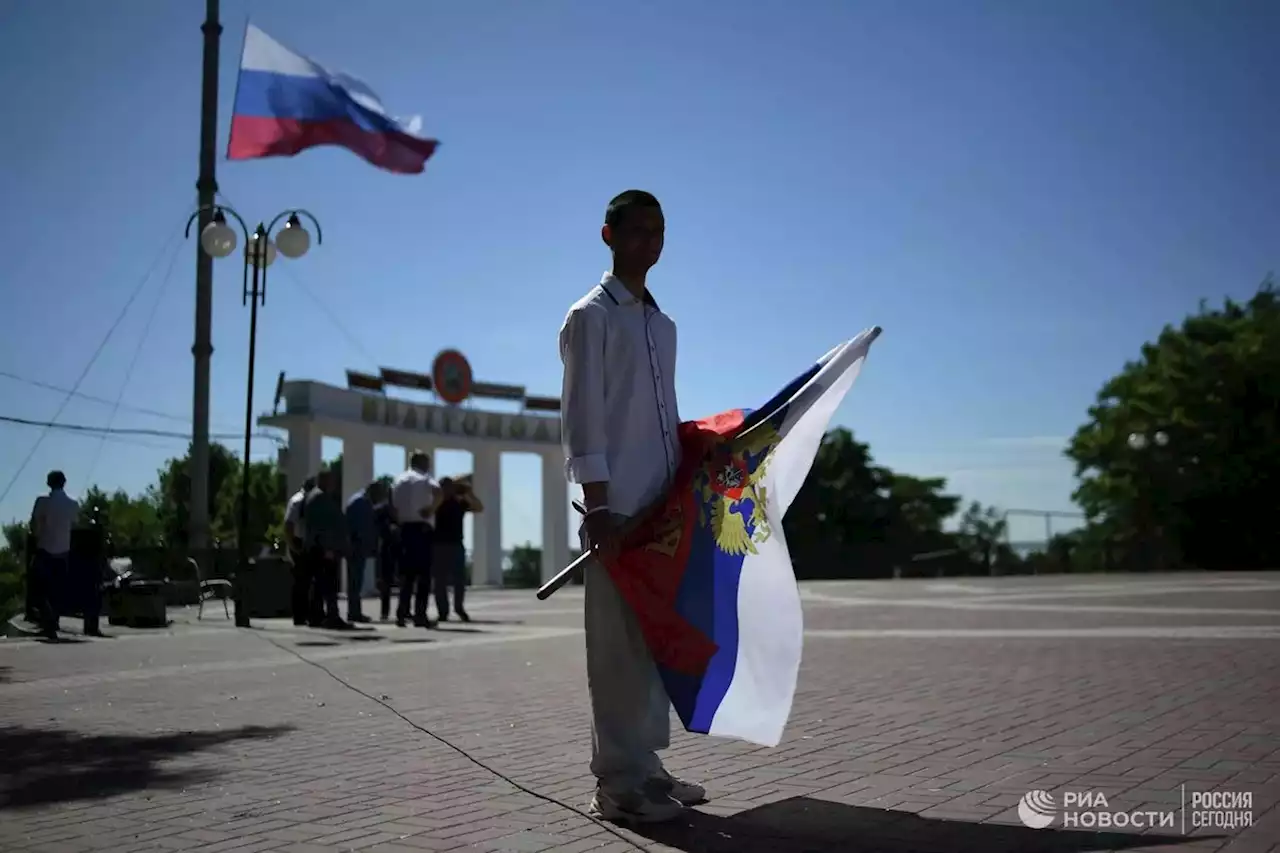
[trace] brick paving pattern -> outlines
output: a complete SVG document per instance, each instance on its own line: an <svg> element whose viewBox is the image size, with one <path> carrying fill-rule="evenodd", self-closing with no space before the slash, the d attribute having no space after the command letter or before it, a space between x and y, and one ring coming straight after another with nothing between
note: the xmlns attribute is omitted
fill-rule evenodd
<svg viewBox="0 0 1280 853"><path fill-rule="evenodd" d="M110 630L111 639L56 643L0 641L0 851L30 853L197 851L208 853L650 851L946 851L982 853L1097 850L1280 853L1280 574L824 583L805 586L807 628L805 657L788 736L776 750L679 733L665 759L672 772L706 783L713 800L678 824L636 832L606 828L567 808L584 809L591 787L579 589L566 589L544 604L525 591L477 591L471 609L478 622L431 632L380 626L354 635L308 630L266 620L245 632L224 623L220 611L198 623L182 614L167 632ZM1030 790L1046 790L1060 807L1069 791L1105 795L1108 812L1174 812L1172 827L1097 832L1065 827L1027 828L1016 815L1020 798ZM1217 830L1181 825L1183 797L1207 791L1250 793L1250 824ZM509 778L509 783L405 721L390 708Z"/></svg>

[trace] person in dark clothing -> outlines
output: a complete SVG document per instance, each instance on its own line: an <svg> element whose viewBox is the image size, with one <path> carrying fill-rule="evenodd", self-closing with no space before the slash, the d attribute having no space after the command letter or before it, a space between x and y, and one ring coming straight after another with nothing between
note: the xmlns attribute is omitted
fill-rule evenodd
<svg viewBox="0 0 1280 853"><path fill-rule="evenodd" d="M434 593L439 621L446 621L449 617L449 591L453 590L453 608L462 622L470 622L470 618L463 606L466 586L466 554L463 539L463 522L467 512L483 512L483 503L475 496L468 478L453 479L446 477L439 482L444 496L435 514L436 523L434 539L433 576Z"/></svg>
<svg viewBox="0 0 1280 853"><path fill-rule="evenodd" d="M287 552L292 572L291 606L294 625L305 625L309 623L314 586L314 573L307 561L305 541L305 526L302 515L305 499L316 486L316 478L312 477L305 480L301 489L290 497L285 509L284 528Z"/></svg>
<svg viewBox="0 0 1280 853"><path fill-rule="evenodd" d="M28 530L25 542L24 554L25 570L25 606L24 611L26 621L33 624L40 624L41 613L37 598L38 586L39 582L35 574L35 557L37 548L35 535Z"/></svg>
<svg viewBox="0 0 1280 853"><path fill-rule="evenodd" d="M399 532L394 519L394 514L389 502L389 497L375 508L375 520L378 530L379 553L378 558L378 579L380 599L380 617L383 622L389 621L393 588L396 584L400 549Z"/></svg>
<svg viewBox="0 0 1280 853"><path fill-rule="evenodd" d="M381 501L384 488L383 484L375 481L353 496L346 504L345 512L350 540L350 552L347 558L347 620L354 623L369 622L369 618L363 614L361 601L367 560L378 554L378 532L376 522L375 505Z"/></svg>
<svg viewBox="0 0 1280 853"><path fill-rule="evenodd" d="M83 629L86 636L103 636L99 626L102 600L101 593L103 578L110 547L110 540L99 512L96 507L89 517L87 525L73 529L68 564L68 588L72 608L79 611L83 620Z"/></svg>
<svg viewBox="0 0 1280 853"><path fill-rule="evenodd" d="M339 616L338 601L339 571L342 558L349 553L349 541L346 520L341 501L337 493L337 479L331 471L324 471L317 478L317 487L308 494L303 506L302 515L305 530L306 558L313 570L316 583L309 621L310 626L344 629L350 626Z"/></svg>
<svg viewBox="0 0 1280 853"><path fill-rule="evenodd" d="M51 471L46 480L50 493L35 499L29 527L36 544L32 574L33 597L42 634L49 639L56 639L61 611L66 600L66 587L69 575L68 560L71 547L71 534L79 515L79 503L65 494L66 477L61 471Z"/></svg>

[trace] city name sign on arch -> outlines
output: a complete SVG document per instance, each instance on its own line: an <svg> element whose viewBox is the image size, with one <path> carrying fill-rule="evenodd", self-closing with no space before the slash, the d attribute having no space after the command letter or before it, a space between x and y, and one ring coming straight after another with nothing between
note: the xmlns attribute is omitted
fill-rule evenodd
<svg viewBox="0 0 1280 853"><path fill-rule="evenodd" d="M362 394L360 416L363 423L398 427L405 430L443 436L457 436L560 445L560 421L558 417L534 416L521 413L505 413L421 404Z"/></svg>

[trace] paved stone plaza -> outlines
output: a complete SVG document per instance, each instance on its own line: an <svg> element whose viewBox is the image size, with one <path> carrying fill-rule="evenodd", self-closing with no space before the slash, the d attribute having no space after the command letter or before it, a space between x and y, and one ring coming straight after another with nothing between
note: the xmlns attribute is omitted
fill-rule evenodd
<svg viewBox="0 0 1280 853"><path fill-rule="evenodd" d="M787 738L776 750L679 733L666 759L671 771L706 783L713 800L680 824L634 832L606 828L535 793L583 810L591 792L579 587L539 604L530 592L475 592L469 607L477 623L429 631L381 626L351 634L314 631L268 620L245 632L228 625L216 604L199 623L180 610L168 632L113 630L109 639L53 643L0 641L0 851L190 851L250 853L496 851L953 851L957 853L1122 850L1280 852L1280 574L839 582L806 585L806 657ZM1052 825L1030 829L1019 819L1019 800L1034 789L1053 796ZM1077 827L1136 812L1158 827L1095 832ZM1203 818L1238 823L1244 811L1249 825L1197 829ZM1205 792L1219 795L1207 816L1191 806ZM1073 794L1078 808L1062 824Z"/></svg>

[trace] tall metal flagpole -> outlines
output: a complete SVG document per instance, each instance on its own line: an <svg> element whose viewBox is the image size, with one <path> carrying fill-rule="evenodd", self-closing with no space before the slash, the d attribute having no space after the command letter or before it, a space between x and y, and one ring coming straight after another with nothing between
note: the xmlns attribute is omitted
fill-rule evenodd
<svg viewBox="0 0 1280 853"><path fill-rule="evenodd" d="M209 544L209 483L210 363L213 350L211 339L211 307L213 276L212 257L196 243L196 291L195 332L192 350L194 362L192 433L190 480L189 549L201 558ZM219 0L206 0L206 17L201 29L203 33L203 59L198 194L200 234L211 221L217 191L216 174L216 139L217 129L219 54L221 27L219 20Z"/></svg>

